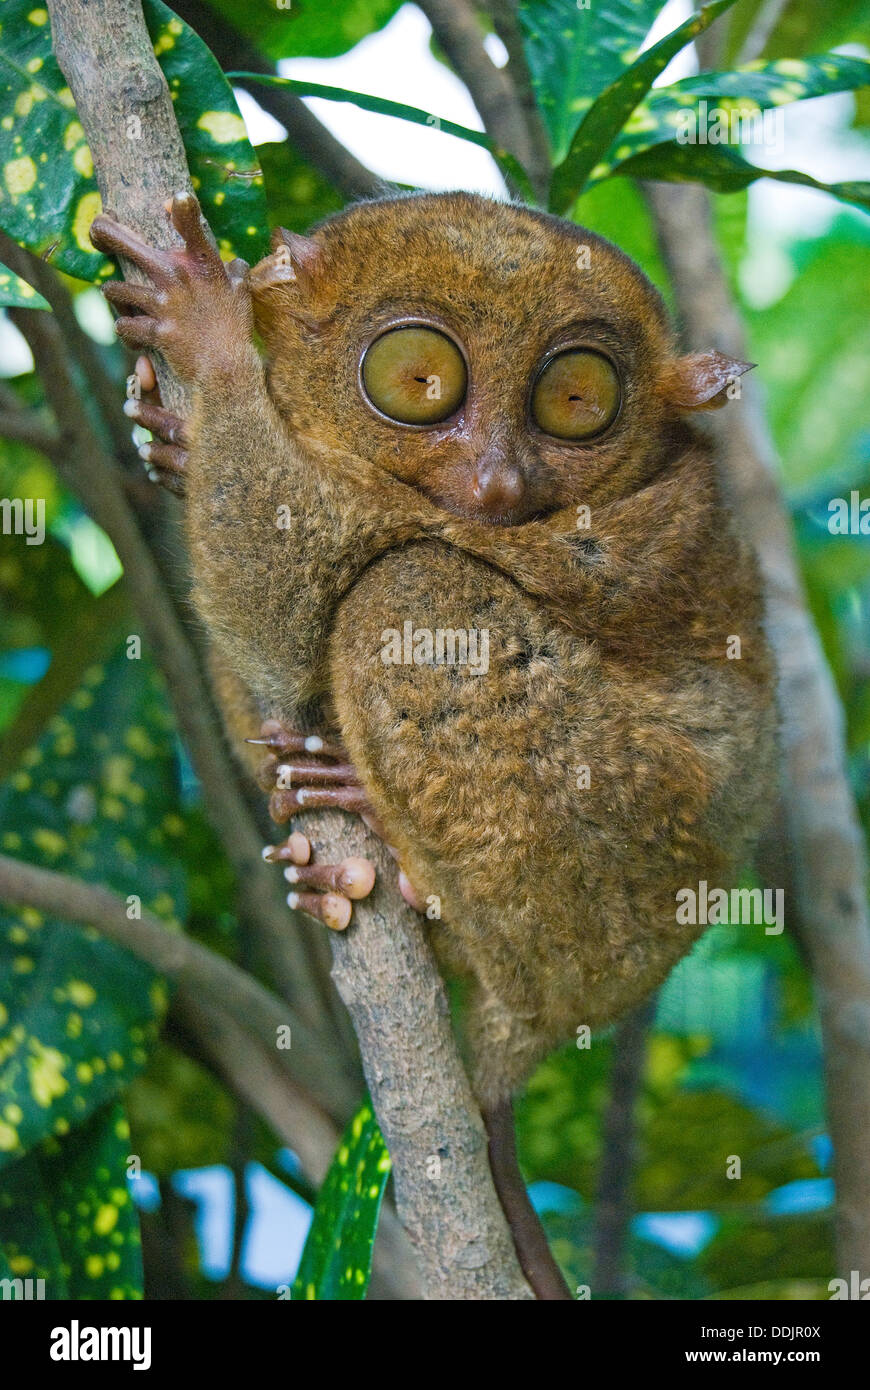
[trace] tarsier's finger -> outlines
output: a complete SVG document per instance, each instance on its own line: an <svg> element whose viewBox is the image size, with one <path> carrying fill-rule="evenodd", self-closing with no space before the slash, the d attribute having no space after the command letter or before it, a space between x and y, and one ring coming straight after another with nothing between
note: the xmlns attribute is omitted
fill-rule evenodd
<svg viewBox="0 0 870 1390"><path fill-rule="evenodd" d="M262 852L263 858L268 862L279 862L288 860L296 865L306 865L311 860L311 844L307 837L299 831L293 831L285 841L278 845L267 845Z"/></svg>
<svg viewBox="0 0 870 1390"><path fill-rule="evenodd" d="M305 787L297 789L280 789L273 792L269 804L270 816L279 824L286 821L303 809L339 808L355 814L361 814L369 809L368 797L360 786L342 786L338 787Z"/></svg>
<svg viewBox="0 0 870 1390"><path fill-rule="evenodd" d="M120 317L115 320L115 331L117 336L129 346L133 348L159 348L160 336L160 327L156 320L145 315L138 315L133 317Z"/></svg>
<svg viewBox="0 0 870 1390"><path fill-rule="evenodd" d="M297 753L304 752L332 758L346 759L346 752L340 745L325 739L318 735L303 734L289 729L277 720L266 720L262 726L259 737L245 740L248 744L264 746L273 749L280 754Z"/></svg>
<svg viewBox="0 0 870 1390"><path fill-rule="evenodd" d="M167 491L181 499L185 498L187 494L182 477L174 473L161 470L157 467L149 467L147 475L150 482L158 484Z"/></svg>
<svg viewBox="0 0 870 1390"><path fill-rule="evenodd" d="M161 406L152 404L144 400L131 397L124 404L124 413L137 424L150 431L166 444L173 445L186 446L190 444L189 430L185 421Z"/></svg>
<svg viewBox="0 0 870 1390"><path fill-rule="evenodd" d="M184 474L188 455L186 450L154 440L140 445L138 451L141 458L154 469L159 469L180 477Z"/></svg>
<svg viewBox="0 0 870 1390"><path fill-rule="evenodd" d="M173 277L174 269L170 253L149 245L139 234L117 222L106 214L99 214L92 223L89 235L95 248L109 254L122 256L147 273L156 284L163 284Z"/></svg>
<svg viewBox="0 0 870 1390"><path fill-rule="evenodd" d="M206 268L223 273L224 269L219 253L211 241L196 198L192 193L183 191L175 194L170 205L170 218L174 227L184 241L186 251Z"/></svg>
<svg viewBox="0 0 870 1390"><path fill-rule="evenodd" d="M293 863L284 870L284 877L290 883L320 890L332 890L352 900L364 899L371 891L375 881L375 868L368 859L353 855L334 865L311 865L299 866Z"/></svg>
<svg viewBox="0 0 870 1390"><path fill-rule="evenodd" d="M153 288L125 281L111 281L103 286L103 295L116 309L123 310L134 309L154 318L158 315L160 306L158 294Z"/></svg>
<svg viewBox="0 0 870 1390"><path fill-rule="evenodd" d="M352 904L348 898L332 893L322 894L291 891L287 896L287 903L291 908L301 910L321 921L333 930L342 931L349 925L352 913Z"/></svg>
<svg viewBox="0 0 870 1390"><path fill-rule="evenodd" d="M283 788L328 784L359 786L359 780L353 766L348 763L297 763L293 764L278 762L274 769L275 777Z"/></svg>

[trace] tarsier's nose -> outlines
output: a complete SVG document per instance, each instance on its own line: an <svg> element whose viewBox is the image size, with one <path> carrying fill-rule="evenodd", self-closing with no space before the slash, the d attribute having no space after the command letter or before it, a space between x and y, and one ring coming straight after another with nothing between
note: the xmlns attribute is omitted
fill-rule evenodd
<svg viewBox="0 0 870 1390"><path fill-rule="evenodd" d="M485 514L495 516L513 511L522 504L526 492L526 482L523 472L501 449L488 449L480 459L475 469L472 486L475 503Z"/></svg>

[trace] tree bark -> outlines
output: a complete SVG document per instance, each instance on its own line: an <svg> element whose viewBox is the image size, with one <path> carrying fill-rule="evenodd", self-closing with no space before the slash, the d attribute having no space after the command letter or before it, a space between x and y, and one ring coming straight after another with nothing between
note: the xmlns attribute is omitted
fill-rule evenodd
<svg viewBox="0 0 870 1390"><path fill-rule="evenodd" d="M442 983L425 940L422 922L402 901L395 885L395 869L386 852L358 822L332 814L310 814L305 827L318 853L331 862L360 852L376 860L380 878L371 899L355 904L355 923L345 937L333 939L336 981L354 1019L375 1109L392 1157L398 1213L418 1252L425 1298L511 1299L532 1297L520 1270L489 1172L484 1129L453 1040ZM91 151L104 206L155 243L164 247L173 241L162 206L174 191L190 186L183 149L166 84L154 58L138 0L49 0L55 52L72 91ZM142 140L137 141L135 179L131 175L125 119L134 111L140 113ZM174 409L185 411L186 401L175 378L160 365L161 393ZM429 1180L433 1157L441 1160L441 1178Z"/></svg>

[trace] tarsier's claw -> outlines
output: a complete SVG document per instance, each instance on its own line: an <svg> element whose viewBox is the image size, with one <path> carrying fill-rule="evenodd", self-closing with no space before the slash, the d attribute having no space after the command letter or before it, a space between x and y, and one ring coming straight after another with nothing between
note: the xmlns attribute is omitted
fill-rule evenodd
<svg viewBox="0 0 870 1390"><path fill-rule="evenodd" d="M280 754L297 753L305 752L330 758L347 759L346 751L340 744L328 741L317 735L305 734L289 729L277 720L266 720L261 728L260 737L246 740L249 744L267 747Z"/></svg>

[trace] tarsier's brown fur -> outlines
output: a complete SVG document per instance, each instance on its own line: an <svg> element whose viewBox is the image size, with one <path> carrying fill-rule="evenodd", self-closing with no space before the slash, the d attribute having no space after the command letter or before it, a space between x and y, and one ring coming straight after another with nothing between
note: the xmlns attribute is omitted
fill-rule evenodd
<svg viewBox="0 0 870 1390"><path fill-rule="evenodd" d="M675 894L703 879L726 887L750 853L774 778L771 676L755 567L719 496L710 449L685 412L724 400L725 370L717 358L679 359L659 296L633 263L590 231L532 211L461 193L392 199L351 207L303 239L278 235L275 251L249 277L255 317L269 359L267 380L252 345L248 288L209 281L189 297L173 341L153 341L196 386L186 510L197 605L226 663L265 708L291 724L316 708L340 735L400 862L419 893L438 897L442 915L429 929L438 956L473 982L468 1021L472 1074L480 1097L490 1105L518 1086L541 1057L585 1024L600 1028L622 1015L660 983L703 928L677 924ZM464 345L469 363L469 397L460 421L415 431L382 419L367 405L357 381L361 353L380 327L407 316L442 324ZM612 355L622 377L622 411L604 436L583 444L555 440L529 427L528 385L543 354L568 334ZM384 663L384 634L410 620L414 628L489 631L489 668ZM527 486L523 513L491 526L468 505L470 473L487 450L520 460Z"/></svg>

